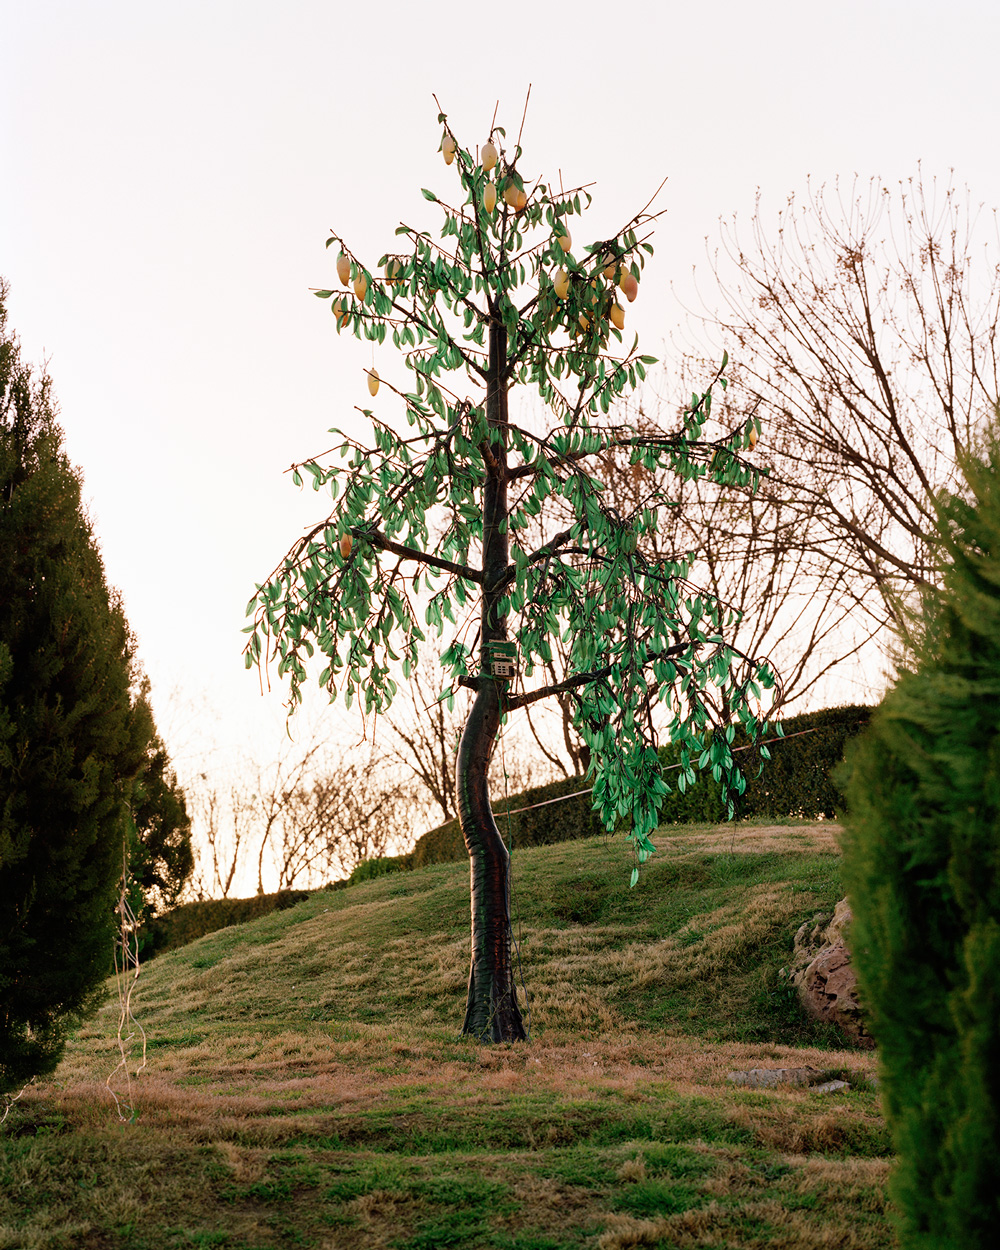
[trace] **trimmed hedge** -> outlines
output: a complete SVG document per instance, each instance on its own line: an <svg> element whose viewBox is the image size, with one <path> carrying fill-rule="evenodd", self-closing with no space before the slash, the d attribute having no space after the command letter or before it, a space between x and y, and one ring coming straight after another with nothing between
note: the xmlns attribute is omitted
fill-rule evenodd
<svg viewBox="0 0 1000 1250"><path fill-rule="evenodd" d="M736 813L740 817L803 817L809 819L834 816L843 803L843 795L830 776L844 758L845 744L867 726L874 709L863 705L852 705L802 714L783 721L784 737L769 743L770 761L762 761L759 748L750 745L745 734L738 729L734 744L747 786ZM665 801L661 818L664 823L723 822L727 817L720 784L704 773L696 785L681 793L676 787L676 780L668 774L667 780L673 788ZM659 749L663 768L675 770L680 760L680 750L672 743Z"/></svg>
<svg viewBox="0 0 1000 1250"><path fill-rule="evenodd" d="M756 776L761 761L758 747L747 751L743 769L748 781L741 814L745 816L803 816L807 818L834 817L844 804L843 792L833 779L835 771L842 762L848 741L867 727L876 708L863 705L850 705L798 715L783 722L784 738L769 745L771 756L760 776Z"/></svg>
<svg viewBox="0 0 1000 1250"><path fill-rule="evenodd" d="M759 778L760 753L739 730L735 746L741 749L741 768L748 780L738 813L739 817L834 817L843 797L830 775L843 759L846 742L866 727L874 709L863 705L852 705L802 714L783 721L784 737L769 744L771 756ZM515 848L542 845L605 833L604 827L592 806L589 792L562 801L550 802L588 788L587 778L577 776L524 791L510 798L510 838ZM727 812L719 784L703 773L695 785L680 793L674 776L666 777L673 788L664 803L662 823L724 823ZM465 859L467 853L457 819L426 832L408 854L377 861L381 868L366 870L373 875ZM672 743L659 748L663 768L674 772L680 760L680 749ZM497 803L494 814L505 840L509 840L505 804ZM352 875L352 882L366 877ZM531 811L514 810L533 806Z"/></svg>
<svg viewBox="0 0 1000 1250"><path fill-rule="evenodd" d="M340 886L350 886L365 881L379 878L390 873L410 869L409 854L398 856L384 856L368 860L360 861L346 880L336 882L324 888L334 889Z"/></svg>
<svg viewBox="0 0 1000 1250"><path fill-rule="evenodd" d="M283 910L293 906L309 897L310 891L294 890L283 890L276 893L259 895L245 899L223 899L198 901L180 905L158 917L151 918L144 923L139 934L140 957L146 960L161 952L185 945L207 934L230 926L244 923L279 910Z"/></svg>

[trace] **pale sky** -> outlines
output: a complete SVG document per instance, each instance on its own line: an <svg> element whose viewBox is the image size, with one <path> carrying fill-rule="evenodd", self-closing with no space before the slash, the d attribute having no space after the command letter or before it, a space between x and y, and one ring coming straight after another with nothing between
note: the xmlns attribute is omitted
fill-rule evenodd
<svg viewBox="0 0 1000 1250"><path fill-rule="evenodd" d="M1000 205L998 143L1000 8L983 0L845 0L825 5L779 0L593 4L324 3L316 0L0 0L0 271L11 283L9 314L29 361L49 361L71 458L80 466L110 580L121 589L163 723L170 690L206 697L221 715L211 729L232 748L280 737L282 691L263 698L241 655L244 604L323 502L293 489L284 468L328 446L327 427L351 423L372 349L335 335L332 316L308 288L335 285L334 254L323 247L332 227L373 267L402 219L432 229L438 220L419 187L450 191L454 178L441 161L434 92L467 147L483 142L498 98L500 122L515 136L531 82L522 170L567 184L594 181L595 207L576 229L582 240L606 236L643 204L666 175L654 257L629 317L647 351L660 356L690 294L692 265L708 280L705 246L719 240L719 217L751 218L757 188L773 217L788 194L839 175L900 179L922 170L969 186L974 201ZM380 373L392 375L389 347L375 353Z"/></svg>

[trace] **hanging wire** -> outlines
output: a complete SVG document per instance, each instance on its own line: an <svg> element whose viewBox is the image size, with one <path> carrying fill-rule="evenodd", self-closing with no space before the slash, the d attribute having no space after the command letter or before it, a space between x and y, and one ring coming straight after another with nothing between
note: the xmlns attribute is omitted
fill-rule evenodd
<svg viewBox="0 0 1000 1250"><path fill-rule="evenodd" d="M36 1078L33 1075L26 1084L15 1094L4 1094L3 1097L4 1108L3 1113L0 1117L0 1126L5 1122L13 1106L24 1094L31 1085L35 1082Z"/></svg>
<svg viewBox="0 0 1000 1250"><path fill-rule="evenodd" d="M143 1027L133 1014L132 997L140 974L138 921L129 898L130 871L129 836L133 827L130 814L129 825L123 838L123 864L118 905L119 929L115 939L114 954L115 979L119 1003L119 1016L117 1035L119 1062L108 1076L105 1085L114 1100L120 1121L134 1123L138 1117L133 1101L132 1078L129 1068L128 1048L138 1033L142 1042L142 1062L134 1069L136 1078L147 1064L147 1037ZM126 1092L119 1098L112 1086L112 1080L120 1069L125 1073Z"/></svg>
<svg viewBox="0 0 1000 1250"><path fill-rule="evenodd" d="M592 793L593 787L588 787L584 789L529 805L510 810L509 815L518 814ZM787 741L793 738L821 732L820 728L813 728L778 737L765 739L760 742L733 748L732 754L748 751L759 747ZM662 772L674 771L682 769L683 764L671 764L660 767Z"/></svg>

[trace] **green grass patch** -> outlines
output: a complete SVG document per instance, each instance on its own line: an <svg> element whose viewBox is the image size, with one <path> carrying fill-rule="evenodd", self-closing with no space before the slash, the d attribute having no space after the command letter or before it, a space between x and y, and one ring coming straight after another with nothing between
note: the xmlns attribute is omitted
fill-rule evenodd
<svg viewBox="0 0 1000 1250"><path fill-rule="evenodd" d="M869 1250L893 1245L882 1197L890 1149L873 1087L871 1055L836 1051L843 1039L808 1022L780 978L797 926L840 898L839 859L820 832L801 824L786 831L694 827L664 831L664 848L629 891L626 848L601 838L515 852L514 873L523 974L531 996L532 1042L488 1049L457 1037L468 971L468 875L461 863L381 876L341 891L314 893L297 904L160 955L144 967L135 1006L148 1038L146 1070L133 1081L135 1117L120 1123L104 1082L117 1060L115 1002L79 1030L55 1079L24 1094L0 1134L0 1246L34 1250L183 1250L187 1247L434 1250L626 1250L633 1245L738 1250L818 1244ZM855 1087L843 1096L738 1089L724 1080L729 1067L805 1064L837 1067Z"/></svg>

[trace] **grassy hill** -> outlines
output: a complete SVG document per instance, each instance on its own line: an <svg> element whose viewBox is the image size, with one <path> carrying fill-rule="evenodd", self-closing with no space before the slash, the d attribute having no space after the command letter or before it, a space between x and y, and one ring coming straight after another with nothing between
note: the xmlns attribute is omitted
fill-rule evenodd
<svg viewBox="0 0 1000 1250"><path fill-rule="evenodd" d="M134 1009L147 1035L147 1066L127 1089L120 1070L110 1081L123 1103L123 1122L105 1085L118 1060L116 999L78 1033L53 1081L27 1091L0 1132L0 1247L171 1250L183 1247L391 1247L397 1250L560 1250L571 1247L863 1248L893 1244L881 1199L889 1147L870 1077L875 1060L804 1018L781 976L797 926L841 897L833 826L676 826L660 830L657 853L631 892L624 846L598 838L516 852L513 879L533 1039L519 1046L484 1048L458 1037L468 970L468 867L448 863L311 896L298 905L162 955L143 969ZM848 1093L737 1089L725 1079L730 1069L807 1065L840 1070L853 1081Z"/></svg>

